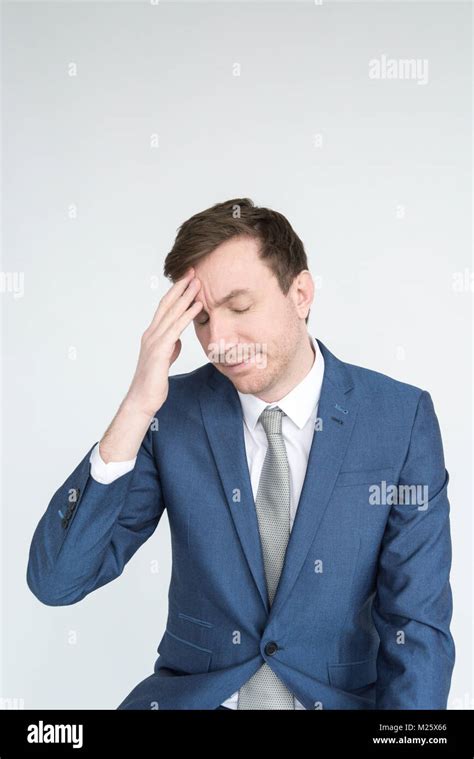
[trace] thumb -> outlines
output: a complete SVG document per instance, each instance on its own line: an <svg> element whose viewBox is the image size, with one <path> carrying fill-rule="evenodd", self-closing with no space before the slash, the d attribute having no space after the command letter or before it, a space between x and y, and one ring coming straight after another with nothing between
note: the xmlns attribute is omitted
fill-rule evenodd
<svg viewBox="0 0 474 759"><path fill-rule="evenodd" d="M171 357L170 364L174 363L180 354L182 347L182 343L180 339L178 339L175 344L173 352Z"/></svg>

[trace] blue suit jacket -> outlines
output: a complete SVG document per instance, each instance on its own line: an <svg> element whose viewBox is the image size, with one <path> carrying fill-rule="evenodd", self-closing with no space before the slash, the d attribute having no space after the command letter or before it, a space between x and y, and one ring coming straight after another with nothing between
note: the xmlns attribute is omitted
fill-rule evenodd
<svg viewBox="0 0 474 759"><path fill-rule="evenodd" d="M166 507L172 539L172 571L166 629L158 645L153 674L139 683L119 705L119 709L214 709L235 691L266 661L307 709L445 709L456 651L449 627L453 610L450 583L451 545L446 472L439 426L429 393L373 371L340 361L318 340L326 364L316 424L305 479L274 604L269 606L257 518L246 458L241 405L234 385L209 362L187 374L170 376L168 399L157 413L158 429L146 432L133 470L107 486L90 477L90 450L53 496L33 535L27 570L27 585L39 600L48 605L71 605L119 576L134 553L153 533Z"/></svg>

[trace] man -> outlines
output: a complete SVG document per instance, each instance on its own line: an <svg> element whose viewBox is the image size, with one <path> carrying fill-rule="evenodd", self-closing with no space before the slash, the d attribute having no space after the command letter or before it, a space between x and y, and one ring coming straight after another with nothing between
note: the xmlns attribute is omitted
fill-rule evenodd
<svg viewBox="0 0 474 759"><path fill-rule="evenodd" d="M130 388L109 428L55 493L33 536L26 576L30 589L45 605L70 605L119 576L134 553L152 535L167 507L172 539L172 572L166 629L160 641L153 674L138 684L117 708L121 709L445 709L456 651L449 627L452 613L448 480L438 422L429 392L370 370L342 362L306 330L314 288L303 245L284 216L244 199L227 200L193 216L182 225L165 263L165 274L174 281L143 335L137 367ZM180 335L190 322L209 361L192 372L169 377L169 369L181 351Z"/></svg>

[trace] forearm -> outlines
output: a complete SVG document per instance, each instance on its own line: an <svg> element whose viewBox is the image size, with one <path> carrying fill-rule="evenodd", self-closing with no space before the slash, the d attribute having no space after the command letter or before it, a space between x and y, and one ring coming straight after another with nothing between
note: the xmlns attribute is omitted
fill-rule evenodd
<svg viewBox="0 0 474 759"><path fill-rule="evenodd" d="M105 463L113 461L128 461L136 456L145 435L153 417L143 411L126 398L121 404L114 418L100 441L99 448L100 455Z"/></svg>
<svg viewBox="0 0 474 759"><path fill-rule="evenodd" d="M119 576L130 558L153 532L165 508L157 469L152 449L151 432L147 432L138 452L134 470L120 477L111 484L100 484L90 476L90 450L53 496L34 533L30 548L27 572L28 586L38 599L47 605L65 605L78 602L89 593Z"/></svg>

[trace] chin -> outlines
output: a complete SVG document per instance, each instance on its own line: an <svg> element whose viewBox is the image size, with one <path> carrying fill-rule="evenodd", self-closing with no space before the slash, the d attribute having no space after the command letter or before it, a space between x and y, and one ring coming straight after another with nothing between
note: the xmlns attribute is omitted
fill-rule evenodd
<svg viewBox="0 0 474 759"><path fill-rule="evenodd" d="M231 378L232 383L236 389L243 393L250 394L256 394L262 391L266 387L266 383L263 381L263 377L259 378L254 376L247 376L249 377Z"/></svg>

